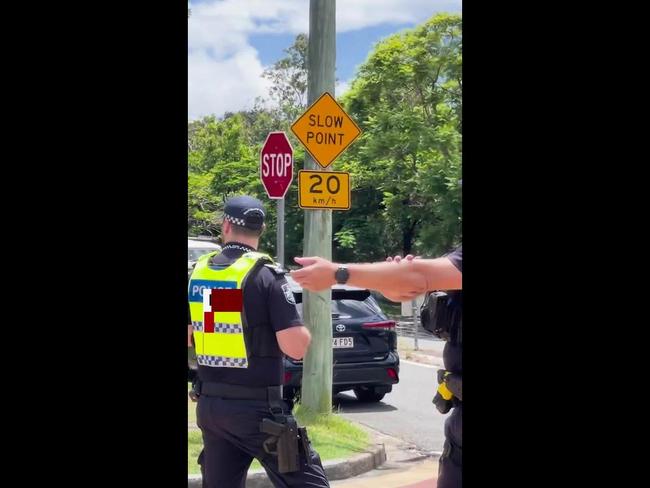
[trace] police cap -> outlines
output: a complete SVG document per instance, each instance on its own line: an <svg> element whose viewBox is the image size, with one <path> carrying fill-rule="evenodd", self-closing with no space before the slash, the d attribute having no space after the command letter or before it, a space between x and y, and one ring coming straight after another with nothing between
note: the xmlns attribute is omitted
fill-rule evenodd
<svg viewBox="0 0 650 488"><path fill-rule="evenodd" d="M257 230L261 229L264 223L265 214L262 202L255 198L250 196L243 195L230 198L225 204L224 213L224 218L233 224L253 230Z"/></svg>

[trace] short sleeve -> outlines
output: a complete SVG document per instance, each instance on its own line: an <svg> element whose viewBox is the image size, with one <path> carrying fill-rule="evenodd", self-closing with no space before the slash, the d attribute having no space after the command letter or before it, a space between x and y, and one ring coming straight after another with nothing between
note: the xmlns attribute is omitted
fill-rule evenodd
<svg viewBox="0 0 650 488"><path fill-rule="evenodd" d="M273 275L270 285L268 299L270 320L273 330L277 332L288 328L302 325L302 320L298 312L293 294L291 290L290 286L285 278Z"/></svg>
<svg viewBox="0 0 650 488"><path fill-rule="evenodd" d="M446 256L462 274L462 245L455 250L451 253Z"/></svg>

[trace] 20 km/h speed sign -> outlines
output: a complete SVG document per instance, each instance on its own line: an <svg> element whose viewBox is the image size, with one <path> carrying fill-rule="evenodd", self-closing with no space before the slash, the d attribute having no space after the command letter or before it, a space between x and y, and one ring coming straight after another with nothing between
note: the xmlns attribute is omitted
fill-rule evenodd
<svg viewBox="0 0 650 488"><path fill-rule="evenodd" d="M305 209L317 209L350 210L350 192L349 173L345 172L321 171L316 171L300 170L298 179L299 187L299 207Z"/></svg>

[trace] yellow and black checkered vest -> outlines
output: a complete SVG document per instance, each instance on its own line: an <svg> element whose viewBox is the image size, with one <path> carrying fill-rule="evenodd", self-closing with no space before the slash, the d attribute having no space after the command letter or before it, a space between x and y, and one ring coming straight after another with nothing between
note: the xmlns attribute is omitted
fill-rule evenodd
<svg viewBox="0 0 650 488"><path fill-rule="evenodd" d="M218 311L205 312L210 308L208 295L203 291L214 289L243 290L247 279L256 267L273 261L268 255L256 252L247 252L230 265L210 265L211 258L221 252L218 251L202 256L197 262L189 282L188 294L195 347L198 365L217 368L248 368L252 357L259 356L282 357L275 336L270 327L255 327L253 331L247 324L243 302L240 310ZM213 315L206 322L206 313Z"/></svg>

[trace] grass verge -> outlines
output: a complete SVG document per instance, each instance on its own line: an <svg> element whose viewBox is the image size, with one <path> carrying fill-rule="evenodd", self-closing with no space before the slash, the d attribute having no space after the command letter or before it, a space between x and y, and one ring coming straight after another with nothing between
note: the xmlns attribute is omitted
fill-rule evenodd
<svg viewBox="0 0 650 488"><path fill-rule="evenodd" d="M345 419L333 413L327 415L317 414L299 404L294 407L294 413L300 426L308 426L308 433L313 447L319 454L323 461L327 460L351 457L367 450L370 440L368 433ZM201 432L196 427L196 404L188 400L188 474L199 474L200 470L196 460L202 448L202 441ZM254 460L250 469L258 469L262 467L258 461ZM190 387L188 382L188 392Z"/></svg>

